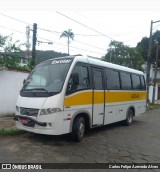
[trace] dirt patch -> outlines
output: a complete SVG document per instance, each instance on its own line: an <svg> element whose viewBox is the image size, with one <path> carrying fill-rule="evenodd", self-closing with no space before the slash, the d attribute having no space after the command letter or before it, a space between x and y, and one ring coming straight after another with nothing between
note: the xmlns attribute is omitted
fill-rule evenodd
<svg viewBox="0 0 160 172"><path fill-rule="evenodd" d="M15 128L15 122L13 118L14 117L1 117L0 120L0 129L3 128Z"/></svg>

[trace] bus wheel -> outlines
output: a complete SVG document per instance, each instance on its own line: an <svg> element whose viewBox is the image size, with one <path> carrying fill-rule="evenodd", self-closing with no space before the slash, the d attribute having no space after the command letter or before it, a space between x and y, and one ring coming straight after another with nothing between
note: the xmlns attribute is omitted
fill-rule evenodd
<svg viewBox="0 0 160 172"><path fill-rule="evenodd" d="M133 123L133 117L134 113L132 109L129 109L126 116L125 125L129 126L130 125Z"/></svg>
<svg viewBox="0 0 160 172"><path fill-rule="evenodd" d="M79 142L83 140L85 129L85 121L84 117L76 117L73 124L72 133L72 139L77 142Z"/></svg>

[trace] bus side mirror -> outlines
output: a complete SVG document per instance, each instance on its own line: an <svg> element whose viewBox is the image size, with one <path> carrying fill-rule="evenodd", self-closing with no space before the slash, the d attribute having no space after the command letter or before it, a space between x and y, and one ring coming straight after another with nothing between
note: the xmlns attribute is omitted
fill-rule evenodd
<svg viewBox="0 0 160 172"><path fill-rule="evenodd" d="M73 85L79 85L79 74L77 73L73 73L72 76Z"/></svg>
<svg viewBox="0 0 160 172"><path fill-rule="evenodd" d="M25 84L26 80L24 78L23 82L23 86Z"/></svg>

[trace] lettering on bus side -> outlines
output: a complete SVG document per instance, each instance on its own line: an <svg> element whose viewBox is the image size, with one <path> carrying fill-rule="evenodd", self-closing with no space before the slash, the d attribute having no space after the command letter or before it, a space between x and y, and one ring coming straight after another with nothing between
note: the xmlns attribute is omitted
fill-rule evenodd
<svg viewBox="0 0 160 172"><path fill-rule="evenodd" d="M65 59L61 60L54 60L53 59L52 64L59 64L66 63L70 63L71 60Z"/></svg>
<svg viewBox="0 0 160 172"><path fill-rule="evenodd" d="M139 94L131 94L131 98L139 98Z"/></svg>

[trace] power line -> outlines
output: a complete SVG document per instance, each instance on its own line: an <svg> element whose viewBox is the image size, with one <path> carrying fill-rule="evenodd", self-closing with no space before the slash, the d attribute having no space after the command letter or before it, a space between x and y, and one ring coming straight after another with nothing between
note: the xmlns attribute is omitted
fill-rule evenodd
<svg viewBox="0 0 160 172"><path fill-rule="evenodd" d="M71 46L69 47L71 48L78 49L84 51L90 52L98 54L101 54L99 53L85 49L75 47ZM24 33L23 32L12 29L2 26L0 26L2 28L7 29L12 31L17 32L21 34L26 34ZM38 38L49 42L53 42L50 40L45 38L39 37ZM59 44L64 46L68 46L66 45L61 43L55 42L53 43ZM41 41L36 41L39 42ZM88 45L89 45L89 44L85 44ZM78 42L80 42L79 40ZM30 38L31 38L31 37L30 36ZM92 45L90 45L90 46L91 46ZM93 47L94 47L94 46L93 45ZM97 48L97 47L96 46L96 48ZM102 50L103 50L103 49L102 48ZM73 49L73 51L74 51L74 50Z"/></svg>
<svg viewBox="0 0 160 172"><path fill-rule="evenodd" d="M89 29L102 35L108 38L109 39L114 40L114 39L96 30L82 23L80 23L80 22L65 15L57 11L56 10L57 13L75 22Z"/></svg>
<svg viewBox="0 0 160 172"><path fill-rule="evenodd" d="M38 28L38 29L49 32L51 33L60 35L62 32L55 31L47 30L49 29ZM105 50L107 49L103 49L99 47L91 45L92 44L88 44L75 40L73 40L80 43L86 45L99 49L107 51ZM82 35L84 36L95 36L95 35ZM83 34L73 34L76 35L81 35ZM96 35L96 37L97 36L99 35ZM99 36L101 36L100 34Z"/></svg>
<svg viewBox="0 0 160 172"><path fill-rule="evenodd" d="M160 24L158 25L151 30L153 30L160 26Z"/></svg>
<svg viewBox="0 0 160 172"><path fill-rule="evenodd" d="M128 40L122 42L128 42L139 39L139 38L143 38L141 37L136 37L138 38L135 38Z"/></svg>
<svg viewBox="0 0 160 172"><path fill-rule="evenodd" d="M101 35L92 35L78 34L74 34L78 36L78 35L81 36L104 36L112 40L114 40L114 39L94 29L88 26L81 23L76 20L69 17L57 11L56 11L57 13L77 23L83 26L96 32L100 34ZM33 26L31 25L33 24L27 23L29 22L23 21L18 19L7 15L2 13L0 13L0 15L4 16L11 19L25 24ZM38 27L38 29L52 33L60 35L58 34L61 34L61 32L55 31L53 31L46 29ZM22 32L12 29L7 28L5 29L11 30L15 32L17 32L22 33ZM158 26L157 26L154 28L152 29L154 29L160 26L159 24ZM131 40L126 40L128 41L124 41L127 42ZM0 26L1 27L5 28L6 27ZM93 46L91 45L87 44L90 46Z"/></svg>
<svg viewBox="0 0 160 172"><path fill-rule="evenodd" d="M38 27L39 30L46 31L51 33L60 35L62 32L54 31L42 28ZM103 36L101 35L95 35L81 34L75 34L73 35L80 36Z"/></svg>
<svg viewBox="0 0 160 172"><path fill-rule="evenodd" d="M46 31L51 33L60 35L62 32L56 31L54 31L46 29L39 27L38 28L39 30ZM75 34L73 35L80 36L104 36L102 35L95 35L91 34L93 35L89 34L91 35L85 34Z"/></svg>
<svg viewBox="0 0 160 172"><path fill-rule="evenodd" d="M30 25L32 26L33 25L29 23L18 19L4 14L2 13L0 13L0 15L4 16L11 19L25 24ZM106 35L104 35L104 34L97 31L79 22L75 20L70 18L72 20L92 30L104 36L110 38L108 39L113 39L111 38ZM62 32L53 31L46 29L45 29L38 27L38 29L49 32L56 34L60 34ZM23 34L25 34L25 33L12 29L2 26L0 26L0 27L16 32ZM99 53L92 51L84 49L80 49L80 48L69 46L72 48L79 49L81 50L90 52L99 54ZM79 41L76 41L86 45L96 48L103 50L105 49L102 49L99 47L94 46L89 44L83 43ZM101 36L99 35L86 35L80 34L76 34L74 35L89 36ZM38 37L41 39L48 41L50 41L50 40L43 38ZM58 12L56 12L62 15L64 15ZM70 17L65 16L68 18ZM66 44L65 46L67 46Z"/></svg>
<svg viewBox="0 0 160 172"><path fill-rule="evenodd" d="M47 41L52 42L54 41L48 40L48 39L37 36L37 38Z"/></svg>
<svg viewBox="0 0 160 172"><path fill-rule="evenodd" d="M95 22L93 20L89 19L89 18L81 14L79 12L76 11L73 12L84 18L85 18L85 21L86 19L91 20L92 22ZM82 35L82 36L104 36L104 35ZM102 26L103 27L103 26ZM79 35L79 34L78 35ZM81 34L80 34L81 35Z"/></svg>
<svg viewBox="0 0 160 172"><path fill-rule="evenodd" d="M53 31L46 29L38 27L37 29L44 31L45 31L55 34L61 34L63 32Z"/></svg>
<svg viewBox="0 0 160 172"><path fill-rule="evenodd" d="M69 47L71 48L78 49L83 51L92 52L93 53L100 54L100 53L92 51L85 49L75 47L71 46ZM68 45L60 43L57 42L53 42L59 44L66 46Z"/></svg>
<svg viewBox="0 0 160 172"><path fill-rule="evenodd" d="M99 47L95 46L85 43L84 43L80 41L74 40L75 41L80 43L86 45L96 48L101 50L108 51L105 49L103 49Z"/></svg>
<svg viewBox="0 0 160 172"><path fill-rule="evenodd" d="M25 21L20 20L16 18L14 18L10 16L6 15L2 13L0 13L0 15L7 17L14 20L25 24L30 25L32 26L33 25ZM63 32L54 31L46 29L39 27L37 29L49 32L57 34L61 34ZM87 35L83 34L76 34L74 35L87 36L102 36L102 35L89 35L85 34ZM103 35L103 37L104 36L106 35Z"/></svg>
<svg viewBox="0 0 160 172"><path fill-rule="evenodd" d="M19 31L9 28L8 28L4 26L1 26L0 24L0 27L5 29L10 30L14 32L17 32L21 34L26 34L23 32Z"/></svg>
<svg viewBox="0 0 160 172"><path fill-rule="evenodd" d="M7 29L12 31L17 32L21 34L26 34L23 32L19 31L9 28L8 28L4 26L2 26L0 25L1 28ZM79 42L79 43L87 45L98 49L105 50L106 52L106 50L99 47L93 46L89 44L88 44L78 41L75 42ZM69 46L72 48L79 49L85 51L91 52L99 54L99 53L92 51L84 49L82 49L75 47ZM38 38L49 42L53 42L51 40L44 38L38 36ZM60 43L55 42L55 43L60 44L66 46L67 46L67 45ZM30 38L32 38L31 36ZM47 31L48 31L48 30L47 29Z"/></svg>
<svg viewBox="0 0 160 172"><path fill-rule="evenodd" d="M74 35L81 36L104 36L102 35L92 35L80 34L76 34Z"/></svg>
<svg viewBox="0 0 160 172"><path fill-rule="evenodd" d="M47 41L55 43L60 45L67 46L66 44L60 43L54 41L54 42L48 39L40 37L37 37L37 38ZM100 53L89 50L75 47L71 46L69 47L71 48L78 49L84 51L90 52L98 54L102 55Z"/></svg>
<svg viewBox="0 0 160 172"><path fill-rule="evenodd" d="M57 11L56 10L57 13L75 22L83 26L96 32L102 35L103 36L104 36L112 40L115 40L109 36L106 35L88 26L82 23L81 23L78 21L68 16ZM131 41L139 38L135 38L135 39L124 41L126 42ZM159 25L154 28L154 29L160 26L160 25ZM94 36L96 36L95 34ZM98 36L98 35L97 34L97 36Z"/></svg>
<svg viewBox="0 0 160 172"><path fill-rule="evenodd" d="M5 27L6 26L1 26L0 24L0 27L11 31L19 33L25 35L26 33L13 29ZM29 36L30 39L33 39L31 38L33 37Z"/></svg>
<svg viewBox="0 0 160 172"><path fill-rule="evenodd" d="M4 16L11 19L25 24L30 25L32 25L26 22L12 17L4 14L2 13L0 13L0 15Z"/></svg>
<svg viewBox="0 0 160 172"><path fill-rule="evenodd" d="M85 36L104 36L108 38L113 40L114 39L96 30L81 23L63 14L59 12L57 12L57 13L66 17L70 19L71 20L72 20L84 26L85 27L86 27L100 34L101 35L94 35L80 34L76 34L74 35ZM11 19L25 24L33 26L32 25L32 24L29 23L25 21L21 20L18 19L7 15L2 13L0 13L0 15L4 16ZM49 32L57 34L61 34L61 32L55 31L53 31L46 29L38 27L38 29ZM159 26L158 24L157 28ZM155 26L154 30L156 28Z"/></svg>
<svg viewBox="0 0 160 172"><path fill-rule="evenodd" d="M63 32L54 31L46 29L40 28L38 28L38 29L49 32L55 34L59 35ZM106 49L103 49L99 47L93 46L94 45L84 43L76 40L76 42L78 42L82 44L86 45L99 49L107 51ZM80 36L106 36L104 35L91 35L79 34L75 34L73 35ZM122 42L129 42L135 40L139 38L142 38L140 37L136 38L135 38L128 40ZM154 29L158 27L159 26L160 26L160 25L159 25L155 27Z"/></svg>

